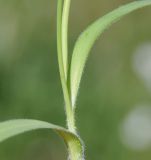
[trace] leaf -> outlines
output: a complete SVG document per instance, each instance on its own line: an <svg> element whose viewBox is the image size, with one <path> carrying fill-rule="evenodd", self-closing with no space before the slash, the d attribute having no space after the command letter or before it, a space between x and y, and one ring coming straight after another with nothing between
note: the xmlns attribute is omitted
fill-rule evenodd
<svg viewBox="0 0 151 160"><path fill-rule="evenodd" d="M66 81L67 80L68 68L68 27L69 15L71 0L64 0L62 15L62 50L63 62L65 74Z"/></svg>
<svg viewBox="0 0 151 160"><path fill-rule="evenodd" d="M120 7L116 9L108 14L102 17L89 26L80 36L76 42L74 48L71 62L70 75L70 83L72 103L72 106L75 107L75 104L79 87L79 86L84 68L87 58L92 47L97 39L103 32L106 29L112 24L114 23L124 16L131 12L135 10L146 6L151 5L151 0L143 0L141 1L136 1Z"/></svg>
<svg viewBox="0 0 151 160"><path fill-rule="evenodd" d="M63 79L66 83L65 73L64 62L64 60L66 58L63 57L62 48L62 14L63 4L63 0L58 0L57 7L57 46L58 58L59 68L61 80Z"/></svg>
<svg viewBox="0 0 151 160"><path fill-rule="evenodd" d="M74 160L82 160L83 152L82 143L79 137L76 135L72 133L66 129L62 127L55 125L54 125L50 123L37 120L24 119L21 119L17 120L11 120L3 122L0 123L0 142L1 142L9 138L22 133L29 131L40 129L52 129L60 135L63 139L67 146L69 152L69 156Z"/></svg>
<svg viewBox="0 0 151 160"><path fill-rule="evenodd" d="M61 29L62 23L62 14L63 0L58 0L57 5L57 48L59 56L59 60L63 63L62 52L62 33ZM63 71L64 73L64 68ZM62 65L63 67L63 64Z"/></svg>

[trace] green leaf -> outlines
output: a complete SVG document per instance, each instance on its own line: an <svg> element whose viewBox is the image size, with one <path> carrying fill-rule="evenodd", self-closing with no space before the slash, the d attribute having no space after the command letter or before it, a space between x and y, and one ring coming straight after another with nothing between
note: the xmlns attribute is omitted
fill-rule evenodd
<svg viewBox="0 0 151 160"><path fill-rule="evenodd" d="M58 0L57 7L57 46L58 58L59 68L61 80L66 82L65 74L64 65L64 60L62 50L62 14L63 4L63 0Z"/></svg>
<svg viewBox="0 0 151 160"><path fill-rule="evenodd" d="M68 28L69 16L70 6L71 0L64 0L63 8L62 17L62 50L63 62L65 74L66 81L67 80L68 68Z"/></svg>
<svg viewBox="0 0 151 160"><path fill-rule="evenodd" d="M73 160L82 160L83 156L83 152L82 143L79 137L76 135L70 132L66 129L62 127L55 125L54 125L50 123L37 120L23 119L19 119L21 120L11 120L3 122L0 123L0 142L1 142L9 138L22 133L29 131L40 129L52 129L56 132L62 137L64 141L67 146L69 154L69 155L72 159Z"/></svg>
<svg viewBox="0 0 151 160"><path fill-rule="evenodd" d="M120 7L117 9L102 17L96 21L85 30L80 36L76 42L75 45L73 52L71 63L70 76L70 83L72 103L72 106L75 107L75 104L79 87L80 82L83 71L87 58L92 47L97 39L103 32L106 29L112 24L117 21L124 16L131 12L135 10L146 6L151 5L151 0L144 0L140 1L136 1Z"/></svg>

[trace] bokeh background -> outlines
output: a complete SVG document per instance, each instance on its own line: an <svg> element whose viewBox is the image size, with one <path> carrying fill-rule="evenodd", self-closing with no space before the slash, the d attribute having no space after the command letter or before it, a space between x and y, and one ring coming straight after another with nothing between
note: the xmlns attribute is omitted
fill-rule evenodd
<svg viewBox="0 0 151 160"><path fill-rule="evenodd" d="M80 134L84 141L86 146L86 160L147 160L151 159L151 20L151 8L149 7L135 12L127 16L107 30L97 42L91 52L82 81L79 97L77 104L76 119ZM56 41L56 0L0 0L0 121L17 118L31 118L43 120L65 126L65 117L63 105L64 105L60 82L57 62ZM34 131L11 139L0 144L0 160L66 160L66 151L63 143L54 133L46 130ZM115 8L133 0L72 0L70 20L70 53L71 53L74 43L78 36L85 27L99 17Z"/></svg>

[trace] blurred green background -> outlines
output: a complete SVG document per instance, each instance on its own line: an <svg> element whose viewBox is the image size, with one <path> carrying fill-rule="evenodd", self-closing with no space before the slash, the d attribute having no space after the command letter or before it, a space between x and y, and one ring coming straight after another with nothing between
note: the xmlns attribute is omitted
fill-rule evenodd
<svg viewBox="0 0 151 160"><path fill-rule="evenodd" d="M77 104L76 119L80 134L84 141L86 146L86 160L147 160L151 159L151 61L151 8L147 7L127 16L107 30L97 42L88 60L81 85L81 90ZM65 126L65 119L63 98L61 88L57 63L56 40L56 0L0 0L0 121L17 118L31 118L43 120ZM0 160L66 160L66 151L64 145L54 133L46 130L35 131L18 136L0 144ZM70 54L74 43L78 36L85 27L99 17L115 8L133 0L72 0L69 37L70 39Z"/></svg>

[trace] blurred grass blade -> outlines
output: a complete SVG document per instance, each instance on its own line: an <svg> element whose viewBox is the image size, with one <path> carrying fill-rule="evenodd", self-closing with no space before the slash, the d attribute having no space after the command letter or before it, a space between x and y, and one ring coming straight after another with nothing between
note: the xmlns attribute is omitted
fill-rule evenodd
<svg viewBox="0 0 151 160"><path fill-rule="evenodd" d="M54 125L50 123L37 120L19 119L21 120L13 120L2 122L0 124L0 142L1 142L9 138L14 136L25 132L34 130L39 129L52 129L56 132L62 137L68 148L70 158L71 156L72 158L72 160L82 160L83 152L82 144L80 138L79 140L78 136L70 132L66 129L62 127L55 125Z"/></svg>
<svg viewBox="0 0 151 160"><path fill-rule="evenodd" d="M85 30L80 36L75 44L74 48L71 62L70 77L71 90L72 106L75 107L75 103L78 91L81 78L84 67L90 50L94 44L94 43L104 30L108 28L111 24L117 21L124 16L131 12L135 10L146 6L151 5L151 0L144 0L140 1L136 1L120 7L117 9L102 17L96 21Z"/></svg>

